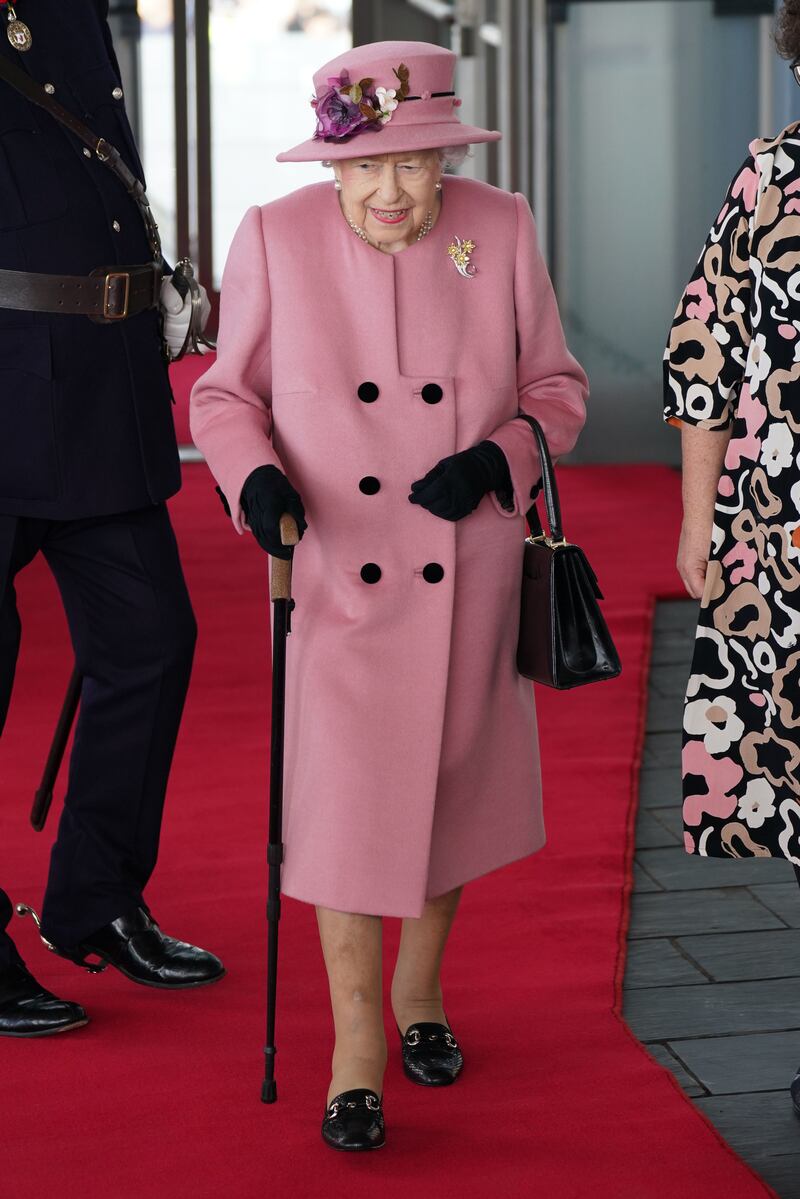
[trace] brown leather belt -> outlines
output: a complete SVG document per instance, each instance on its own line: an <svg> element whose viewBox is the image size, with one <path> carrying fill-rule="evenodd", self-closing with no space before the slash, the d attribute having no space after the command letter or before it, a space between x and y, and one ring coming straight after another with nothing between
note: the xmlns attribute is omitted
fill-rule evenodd
<svg viewBox="0 0 800 1199"><path fill-rule="evenodd" d="M126 319L159 304L163 268L161 264L153 263L135 266L115 265L98 268L88 276L61 276L6 270L0 270L0 308L61 314L82 314L99 323L110 323Z"/></svg>

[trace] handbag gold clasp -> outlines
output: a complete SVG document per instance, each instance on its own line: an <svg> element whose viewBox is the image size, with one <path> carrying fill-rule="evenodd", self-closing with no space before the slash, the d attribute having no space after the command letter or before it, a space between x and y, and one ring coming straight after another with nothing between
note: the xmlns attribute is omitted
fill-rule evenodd
<svg viewBox="0 0 800 1199"><path fill-rule="evenodd" d="M542 533L538 535L530 535L526 540L532 544L543 544L552 549L568 547L570 544L565 537L555 542L548 534Z"/></svg>

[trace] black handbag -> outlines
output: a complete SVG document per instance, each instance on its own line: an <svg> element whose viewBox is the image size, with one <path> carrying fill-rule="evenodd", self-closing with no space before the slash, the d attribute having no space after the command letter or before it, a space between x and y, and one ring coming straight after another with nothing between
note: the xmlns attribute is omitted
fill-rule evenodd
<svg viewBox="0 0 800 1199"><path fill-rule="evenodd" d="M526 515L530 532L524 543L524 553L517 669L525 677L558 689L565 689L618 676L621 671L620 659L597 601L603 598L595 575L582 549L564 539L559 500L551 457L542 428L535 419L520 414L532 427L541 459L543 497L550 535L545 534L534 503Z"/></svg>

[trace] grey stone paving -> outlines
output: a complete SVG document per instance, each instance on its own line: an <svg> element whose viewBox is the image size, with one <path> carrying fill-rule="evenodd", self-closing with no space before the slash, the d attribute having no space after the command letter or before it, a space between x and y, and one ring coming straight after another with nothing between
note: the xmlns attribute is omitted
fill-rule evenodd
<svg viewBox="0 0 800 1199"><path fill-rule="evenodd" d="M793 1113L787 1087L800 1060L800 892L791 867L783 861L698 859L684 853L680 807L680 733L683 693L689 669L697 607L688 601L658 604L651 664L647 730L643 754L624 1007L629 1026L731 1144L784 1199L800 1199L800 1122Z"/></svg>

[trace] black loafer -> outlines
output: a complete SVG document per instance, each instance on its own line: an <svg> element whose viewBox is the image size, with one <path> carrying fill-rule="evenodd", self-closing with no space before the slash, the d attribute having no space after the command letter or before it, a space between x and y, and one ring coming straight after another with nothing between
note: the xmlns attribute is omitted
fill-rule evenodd
<svg viewBox="0 0 800 1199"><path fill-rule="evenodd" d="M410 1080L421 1085L432 1087L450 1085L455 1081L463 1067L463 1057L457 1041L448 1027L439 1023L419 1022L409 1026L404 1037L401 1033L403 1069Z"/></svg>
<svg viewBox="0 0 800 1199"><path fill-rule="evenodd" d="M355 1089L338 1094L327 1107L321 1129L323 1141L334 1148L346 1151L362 1151L380 1148L385 1144L385 1124L380 1097L373 1091L366 1089Z"/></svg>
<svg viewBox="0 0 800 1199"><path fill-rule="evenodd" d="M84 1026L88 1023L88 1017L80 1005L59 999L40 985L20 960L0 970L0 1035L23 1038L38 1037L56 1034Z"/></svg>
<svg viewBox="0 0 800 1199"><path fill-rule="evenodd" d="M87 938L74 950L66 950L54 945L55 952L96 973L110 965L130 980L145 985L165 989L178 989L201 986L218 981L225 973L222 962L213 954L164 934L146 910L139 908L125 916L120 917ZM87 961L92 956L99 958L98 964Z"/></svg>
<svg viewBox="0 0 800 1199"><path fill-rule="evenodd" d="M800 1118L800 1068L790 1086L790 1093L792 1100L794 1110L796 1115Z"/></svg>

